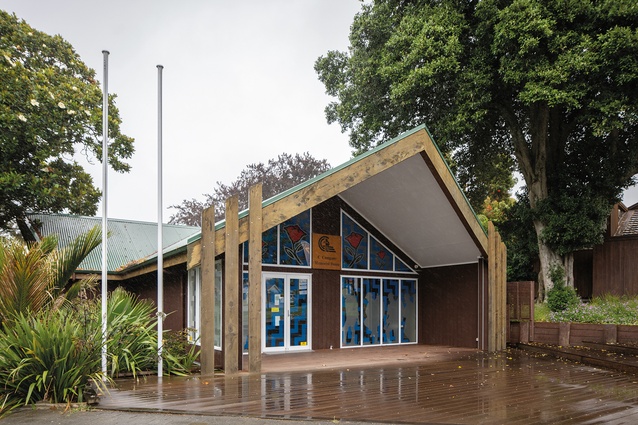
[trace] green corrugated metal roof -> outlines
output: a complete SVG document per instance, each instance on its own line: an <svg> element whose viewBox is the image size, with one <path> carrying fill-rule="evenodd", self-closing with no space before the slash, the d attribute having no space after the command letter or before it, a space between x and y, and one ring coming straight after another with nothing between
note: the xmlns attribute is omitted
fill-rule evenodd
<svg viewBox="0 0 638 425"><path fill-rule="evenodd" d="M109 237L108 242L107 267L109 273L120 271L125 267L142 262L151 257L156 257L157 251L157 223L115 219L108 219L108 227ZM64 247L79 235L86 232L95 226L101 227L102 223L101 217L91 217L60 214L30 214L28 217L32 225L36 224L41 236L53 234L58 235L59 245ZM200 227L163 224L163 236L164 252L172 251L186 246L188 238L199 232ZM100 272L102 265L102 249L100 245L90 253L80 265L78 270L89 272Z"/></svg>

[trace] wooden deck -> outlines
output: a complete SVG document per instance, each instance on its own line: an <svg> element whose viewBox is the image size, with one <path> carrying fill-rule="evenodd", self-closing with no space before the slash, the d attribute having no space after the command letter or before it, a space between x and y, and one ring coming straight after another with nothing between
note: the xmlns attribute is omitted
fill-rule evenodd
<svg viewBox="0 0 638 425"><path fill-rule="evenodd" d="M187 378L165 377L149 377L139 381L129 380L118 381L118 387L102 398L99 408L212 415L237 415L267 418L339 420L397 423L512 424L532 424L545 423L578 424L638 423L638 376L603 370L545 356L537 356L514 349L492 355L472 350L416 345L405 347L391 347L349 350L330 350L307 353L265 356L262 365L264 372L260 374L241 373L233 376L216 375L212 377L196 376Z"/></svg>

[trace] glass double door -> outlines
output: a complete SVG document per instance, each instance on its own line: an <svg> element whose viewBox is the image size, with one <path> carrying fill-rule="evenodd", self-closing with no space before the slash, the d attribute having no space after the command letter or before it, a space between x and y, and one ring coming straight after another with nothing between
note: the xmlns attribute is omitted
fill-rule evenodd
<svg viewBox="0 0 638 425"><path fill-rule="evenodd" d="M263 322L263 352L303 350L311 350L311 274L262 273Z"/></svg>

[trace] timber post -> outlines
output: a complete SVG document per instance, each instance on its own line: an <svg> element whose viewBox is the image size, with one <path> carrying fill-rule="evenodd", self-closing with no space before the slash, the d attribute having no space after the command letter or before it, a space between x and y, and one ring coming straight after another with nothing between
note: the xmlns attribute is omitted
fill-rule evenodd
<svg viewBox="0 0 638 425"><path fill-rule="evenodd" d="M214 207L209 207L203 211L202 218L202 233L201 244L202 248L201 267L201 291L200 306L201 318L200 322L201 348L201 375L213 375L215 367L215 351L214 346L215 324L215 218Z"/></svg>
<svg viewBox="0 0 638 425"><path fill-rule="evenodd" d="M226 375L238 373L239 368L239 317L240 311L239 282L239 250L238 235L239 231L238 208L238 196L234 195L226 200L225 225L225 250L224 309L224 333L223 337L224 353L224 370Z"/></svg>
<svg viewBox="0 0 638 425"><path fill-rule="evenodd" d="M261 372L261 348L262 344L261 331L261 301L262 247L262 184L259 183L249 188L249 266L248 314L249 328L248 332L249 336L248 344L249 358L249 372L253 373L257 373Z"/></svg>

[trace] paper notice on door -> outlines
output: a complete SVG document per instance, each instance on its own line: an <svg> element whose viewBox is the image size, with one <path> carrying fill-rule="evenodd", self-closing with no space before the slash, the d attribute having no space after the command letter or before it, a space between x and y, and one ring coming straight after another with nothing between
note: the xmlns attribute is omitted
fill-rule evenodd
<svg viewBox="0 0 638 425"><path fill-rule="evenodd" d="M277 328L280 324L280 320L281 318L280 316L276 316L275 319L275 324L274 324Z"/></svg>

